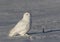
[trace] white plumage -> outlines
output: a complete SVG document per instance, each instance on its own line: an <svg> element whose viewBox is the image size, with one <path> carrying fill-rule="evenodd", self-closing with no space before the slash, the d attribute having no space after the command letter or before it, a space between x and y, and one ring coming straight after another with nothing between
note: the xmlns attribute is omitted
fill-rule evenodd
<svg viewBox="0 0 60 42"><path fill-rule="evenodd" d="M14 35L20 34L20 36L30 36L26 33L30 30L30 13L26 12L25 14L24 12L23 18L18 22L14 28L10 31L8 36L11 37L16 36Z"/></svg>

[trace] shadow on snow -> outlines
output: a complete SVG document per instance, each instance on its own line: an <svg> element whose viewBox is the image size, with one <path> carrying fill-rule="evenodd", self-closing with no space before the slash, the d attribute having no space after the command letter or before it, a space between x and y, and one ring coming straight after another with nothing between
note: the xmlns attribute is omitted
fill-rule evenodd
<svg viewBox="0 0 60 42"><path fill-rule="evenodd" d="M30 35L37 34L46 33L55 32L60 31L60 30L51 30L47 31L38 32L26 33Z"/></svg>

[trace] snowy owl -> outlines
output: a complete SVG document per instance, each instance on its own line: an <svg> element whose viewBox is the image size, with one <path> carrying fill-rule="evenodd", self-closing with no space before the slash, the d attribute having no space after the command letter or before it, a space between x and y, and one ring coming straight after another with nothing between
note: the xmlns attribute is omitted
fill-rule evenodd
<svg viewBox="0 0 60 42"><path fill-rule="evenodd" d="M30 21L31 22L30 18L31 20L31 17L30 13L26 12L25 14L24 12L23 18L18 22L14 28L10 31L8 36L11 37L13 37L18 34L21 36L30 36L26 33L30 30L31 25Z"/></svg>

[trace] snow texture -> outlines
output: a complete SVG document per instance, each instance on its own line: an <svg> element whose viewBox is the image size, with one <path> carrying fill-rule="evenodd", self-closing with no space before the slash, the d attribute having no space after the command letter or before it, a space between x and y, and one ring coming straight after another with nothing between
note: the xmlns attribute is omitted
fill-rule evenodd
<svg viewBox="0 0 60 42"><path fill-rule="evenodd" d="M0 0L0 42L60 42L60 0ZM32 39L19 36L17 37L10 38L8 37L9 31L14 28L16 28L13 26L16 26L17 22L21 20L23 16L23 12L24 14L25 12L29 12L32 16L32 25L30 30L27 31L29 32L25 32L29 35L32 36Z"/></svg>

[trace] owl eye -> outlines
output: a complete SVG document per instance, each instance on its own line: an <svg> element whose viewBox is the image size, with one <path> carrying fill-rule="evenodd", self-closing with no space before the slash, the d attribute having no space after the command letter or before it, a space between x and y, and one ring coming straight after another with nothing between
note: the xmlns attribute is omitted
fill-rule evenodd
<svg viewBox="0 0 60 42"><path fill-rule="evenodd" d="M28 15L27 13L26 15Z"/></svg>

